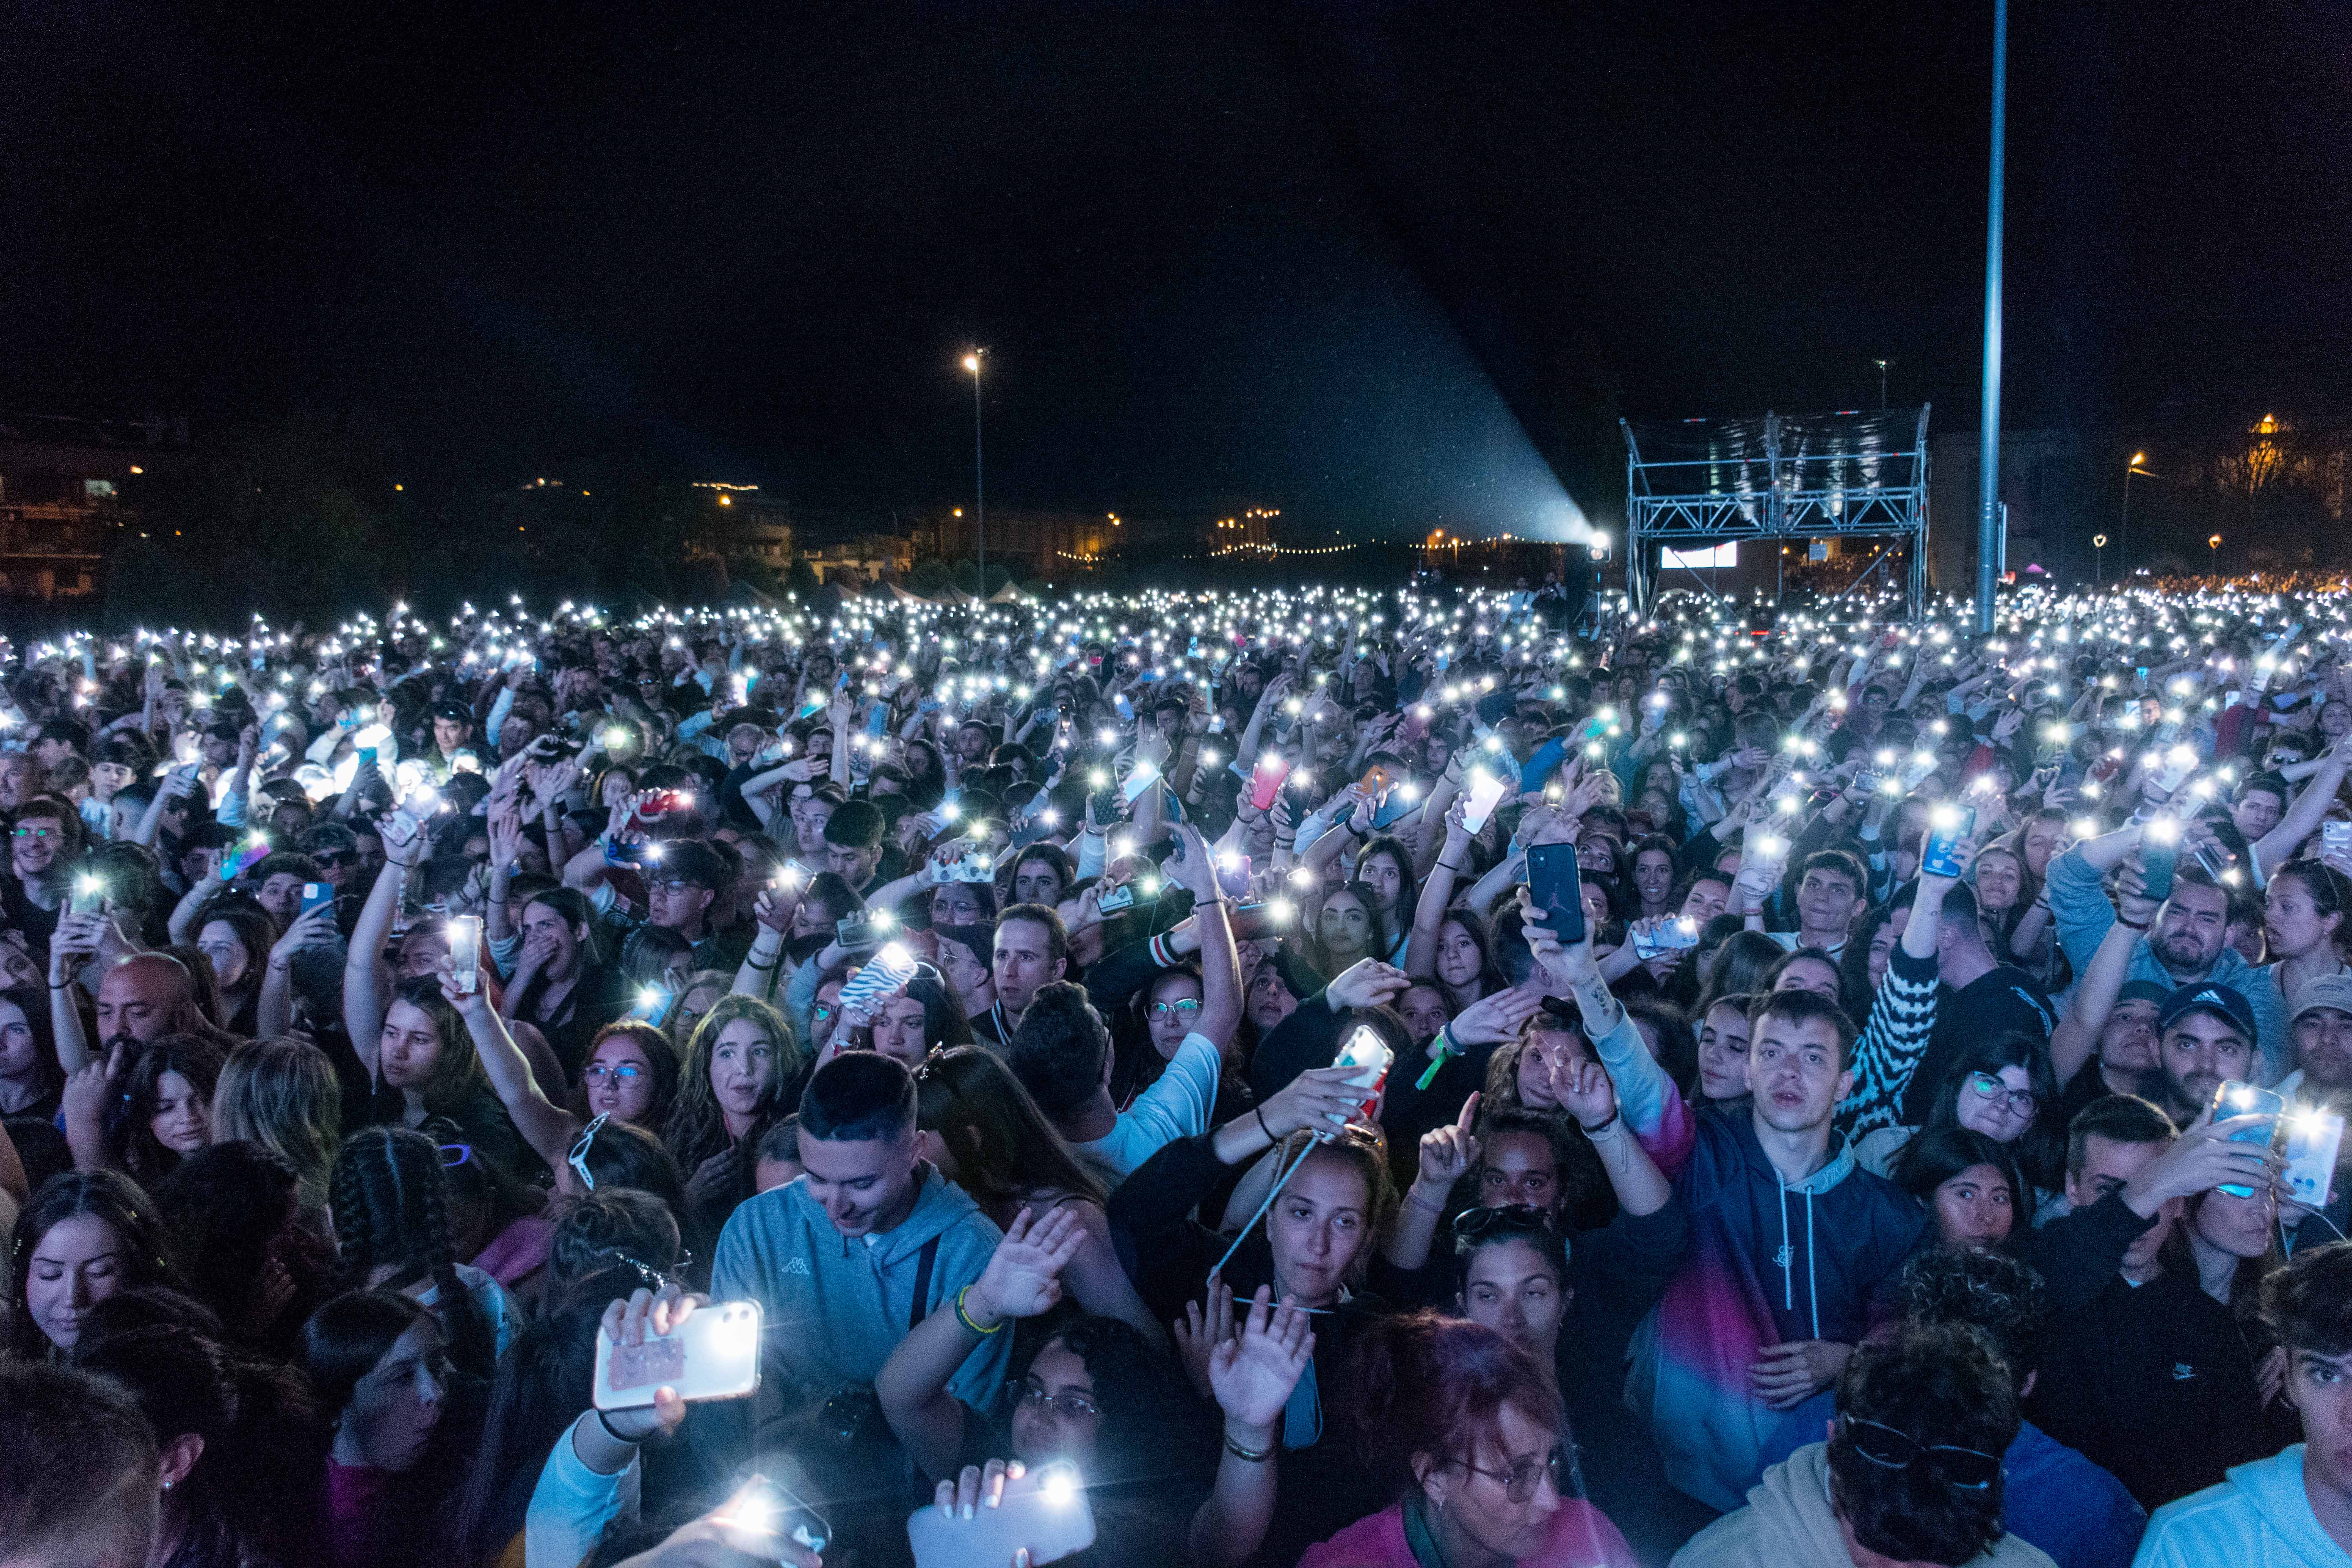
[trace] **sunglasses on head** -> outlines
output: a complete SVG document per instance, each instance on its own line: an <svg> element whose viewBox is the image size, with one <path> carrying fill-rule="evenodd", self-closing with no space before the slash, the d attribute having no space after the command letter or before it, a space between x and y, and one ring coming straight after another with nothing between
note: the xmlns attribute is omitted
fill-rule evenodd
<svg viewBox="0 0 2352 1568"><path fill-rule="evenodd" d="M2000 1458L1979 1451L1945 1445L1926 1445L1899 1429L1847 1414L1839 1419L1849 1446L1862 1459L1885 1469L1907 1469L1925 1463L1955 1489L1979 1491L1989 1489L2000 1473Z"/></svg>
<svg viewBox="0 0 2352 1568"><path fill-rule="evenodd" d="M592 1194L595 1191L595 1180L587 1164L587 1156L597 1134L604 1127L610 1116L610 1112L599 1114L587 1123L579 1138L569 1152L566 1161L588 1192ZM630 1071L633 1077L635 1068L632 1066ZM592 1074L597 1069L591 1068Z"/></svg>

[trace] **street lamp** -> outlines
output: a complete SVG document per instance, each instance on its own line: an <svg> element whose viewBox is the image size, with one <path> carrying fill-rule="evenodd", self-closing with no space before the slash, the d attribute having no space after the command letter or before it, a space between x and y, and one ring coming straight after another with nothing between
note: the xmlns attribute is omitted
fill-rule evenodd
<svg viewBox="0 0 2352 1568"><path fill-rule="evenodd" d="M985 576L984 482L982 410L982 365L986 348L974 347L963 359L962 365L973 376L974 395L975 458L975 511L979 599L984 604L988 597Z"/></svg>
<svg viewBox="0 0 2352 1568"><path fill-rule="evenodd" d="M2130 479L2135 477L2160 478L2143 467L2147 458L2144 452L2135 451L2127 466L2124 493L2121 524L2118 536L2119 552L2124 557L2124 569L2128 574L2128 520L2130 494Z"/></svg>
<svg viewBox="0 0 2352 1568"><path fill-rule="evenodd" d="M2218 562L2218 550L2223 537L2218 532L2209 537L2209 564Z"/></svg>
<svg viewBox="0 0 2352 1568"><path fill-rule="evenodd" d="M2104 582L2103 554L2104 549L2108 541L2106 534L2099 533L2094 536L2094 542L2096 563L2095 570L2095 576L2097 581Z"/></svg>
<svg viewBox="0 0 2352 1568"><path fill-rule="evenodd" d="M1886 358L1880 358L1874 361L1879 372L1881 383L1881 411L1885 412L1887 407L1887 372L1892 361Z"/></svg>

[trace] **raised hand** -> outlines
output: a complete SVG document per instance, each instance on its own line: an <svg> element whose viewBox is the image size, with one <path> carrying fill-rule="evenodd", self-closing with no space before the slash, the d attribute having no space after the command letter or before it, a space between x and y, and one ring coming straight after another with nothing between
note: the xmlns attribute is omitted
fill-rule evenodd
<svg viewBox="0 0 2352 1568"><path fill-rule="evenodd" d="M1522 1026L1541 1008L1541 995L1538 990L1526 987L1512 987L1492 993L1469 1005L1451 1021L1452 1037L1462 1045L1500 1044L1517 1037Z"/></svg>
<svg viewBox="0 0 2352 1568"><path fill-rule="evenodd" d="M1472 1131L1483 1094L1475 1091L1467 1097L1454 1122L1434 1129L1422 1137L1418 1151L1418 1164L1413 1188L1429 1201L1427 1206L1441 1205L1456 1183L1476 1163L1480 1143Z"/></svg>
<svg viewBox="0 0 2352 1568"><path fill-rule="evenodd" d="M659 1292L639 1288L628 1299L611 1301L602 1316L603 1332L617 1347L640 1347L648 1337L661 1338L676 1332L704 1299L685 1294L677 1284L665 1284ZM667 1385L657 1388L652 1406L601 1412L608 1431L623 1440L632 1442L677 1431L686 1416L686 1405L674 1389Z"/></svg>
<svg viewBox="0 0 2352 1568"><path fill-rule="evenodd" d="M1280 1419L1293 1390L1310 1362L1313 1342L1308 1315L1289 1303L1274 1308L1269 1286L1260 1286L1238 1336L1218 1344L1210 1356L1209 1377L1213 1395L1230 1424L1255 1431L1269 1431Z"/></svg>
<svg viewBox="0 0 2352 1568"><path fill-rule="evenodd" d="M1031 1209L1024 1207L1003 1235L980 1278L965 1297L965 1310L971 1320L984 1327L1005 1319L1035 1317L1054 1308L1063 1297L1058 1273L1076 1257L1086 1233L1075 1212L1066 1207L1054 1208L1042 1222L1034 1219Z"/></svg>
<svg viewBox="0 0 2352 1568"><path fill-rule="evenodd" d="M1257 1114L1265 1120L1265 1131L1277 1141L1297 1131L1332 1128L1357 1113L1364 1099L1364 1089L1349 1082L1362 1070L1350 1065L1307 1069L1257 1106Z"/></svg>
<svg viewBox="0 0 2352 1568"><path fill-rule="evenodd" d="M1187 1301L1183 1317L1171 1323L1171 1332L1185 1373L1202 1399L1214 1397L1209 1371L1214 1350L1233 1337L1233 1293L1222 1277L1212 1277L1205 1308L1201 1301Z"/></svg>
<svg viewBox="0 0 2352 1568"><path fill-rule="evenodd" d="M1548 1075L1554 1100L1588 1131L1603 1128L1617 1113L1618 1102L1612 1079L1601 1063L1589 1059L1568 1060L1555 1056L1548 1064Z"/></svg>
<svg viewBox="0 0 2352 1568"><path fill-rule="evenodd" d="M1328 984L1325 996L1335 1012L1347 1007L1365 1007L1384 1005L1410 986L1410 979L1402 972L1377 959L1368 957L1358 961Z"/></svg>

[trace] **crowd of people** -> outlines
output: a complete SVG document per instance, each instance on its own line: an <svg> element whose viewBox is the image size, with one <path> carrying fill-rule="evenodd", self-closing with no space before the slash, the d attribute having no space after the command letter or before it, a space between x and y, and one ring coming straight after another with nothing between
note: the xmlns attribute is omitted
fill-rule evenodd
<svg viewBox="0 0 2352 1568"><path fill-rule="evenodd" d="M1400 590L1087 595L942 607L897 597L621 617L573 604L212 634L171 630L8 647L0 674L0 1224L11 1226L0 1399L0 1563L189 1568L1027 1562L1332 1568L2352 1564L2352 1175L2340 1133L2352 1100L2352 635L2340 593L2021 594L1980 634L1961 607L1593 602L1418 582Z"/></svg>

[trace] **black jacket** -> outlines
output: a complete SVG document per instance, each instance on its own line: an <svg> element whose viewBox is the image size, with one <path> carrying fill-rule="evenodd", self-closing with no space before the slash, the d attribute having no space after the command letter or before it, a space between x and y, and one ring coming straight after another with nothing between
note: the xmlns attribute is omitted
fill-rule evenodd
<svg viewBox="0 0 2352 1568"><path fill-rule="evenodd" d="M2270 1453L2251 1354L2227 1308L2204 1292L2193 1277L2174 1269L2136 1288L2116 1276L2085 1310L2062 1316L2045 1354L2026 1415L2051 1436L2110 1471L2150 1510L2221 1480L2227 1468Z"/></svg>

